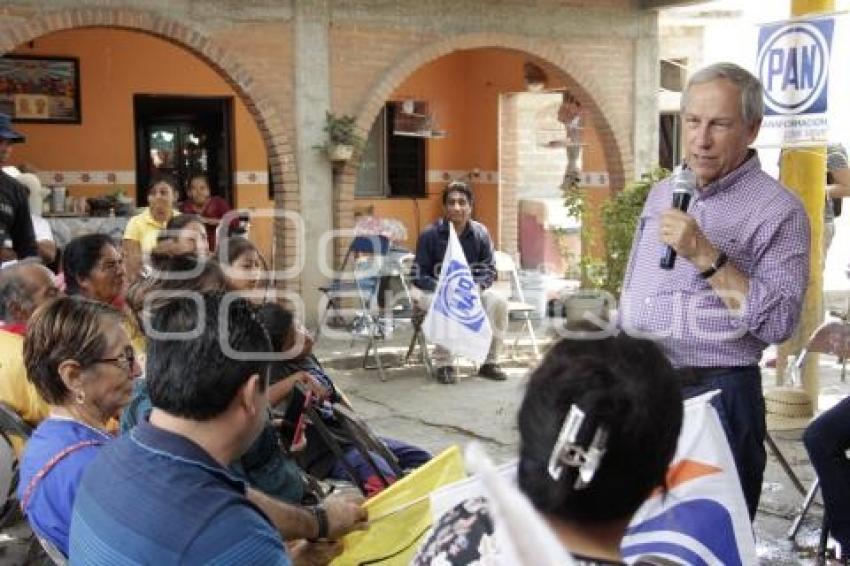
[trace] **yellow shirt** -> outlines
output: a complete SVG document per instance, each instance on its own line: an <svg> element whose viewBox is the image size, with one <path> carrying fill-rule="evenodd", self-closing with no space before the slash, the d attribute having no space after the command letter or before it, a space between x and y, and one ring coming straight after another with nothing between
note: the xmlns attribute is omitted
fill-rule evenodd
<svg viewBox="0 0 850 566"><path fill-rule="evenodd" d="M149 208L145 208L138 214L134 216L128 221L123 238L139 242L142 253L148 253L156 247L158 233L165 228L167 221L161 222L156 221L151 214ZM176 209L172 214L171 218L180 214Z"/></svg>
<svg viewBox="0 0 850 566"><path fill-rule="evenodd" d="M23 358L23 336L0 329L0 401L8 405L17 412L20 417L30 425L35 426L49 415L49 408L47 404L40 396L34 386L27 378ZM11 440L16 453L20 453L23 441L13 437Z"/></svg>

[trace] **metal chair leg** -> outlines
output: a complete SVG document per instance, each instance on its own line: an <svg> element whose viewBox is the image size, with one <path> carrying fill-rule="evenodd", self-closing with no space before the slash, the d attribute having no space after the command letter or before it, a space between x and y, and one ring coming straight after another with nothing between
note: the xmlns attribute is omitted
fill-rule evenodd
<svg viewBox="0 0 850 566"><path fill-rule="evenodd" d="M812 484L801 506L799 513L794 519L788 533L788 539L793 541L795 539L804 519L813 503L819 489L819 480L817 477Z"/></svg>
<svg viewBox="0 0 850 566"><path fill-rule="evenodd" d="M822 523L818 546L816 554L816 565L823 566L826 564L827 554L827 546L829 535L829 529L828 518L825 512Z"/></svg>
<svg viewBox="0 0 850 566"><path fill-rule="evenodd" d="M526 312L526 325L530 335L532 344L532 350L535 357L539 357L539 349L538 344L534 330L533 325L530 318Z"/></svg>
<svg viewBox="0 0 850 566"><path fill-rule="evenodd" d="M765 437L768 447L776 458L796 489L800 492L801 495L806 495L806 490L802 483L799 479L796 474L790 466L785 458L779 450L769 431L767 431Z"/></svg>

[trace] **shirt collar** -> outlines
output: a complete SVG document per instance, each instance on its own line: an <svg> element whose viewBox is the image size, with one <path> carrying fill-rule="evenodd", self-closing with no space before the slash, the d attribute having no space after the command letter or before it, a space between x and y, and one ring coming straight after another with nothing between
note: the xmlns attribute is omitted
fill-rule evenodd
<svg viewBox="0 0 850 566"><path fill-rule="evenodd" d="M147 450L166 457L203 468L219 476L241 492L245 492L246 486L245 482L235 477L215 460L200 446L183 436L152 425L149 421L144 420L132 429L129 434L132 440L138 445Z"/></svg>
<svg viewBox="0 0 850 566"><path fill-rule="evenodd" d="M705 186L702 190L698 191L699 197L703 199L726 190L738 184L741 179L753 171L761 169L760 161L757 152L753 149L749 149L747 159L739 166L734 170L717 180Z"/></svg>
<svg viewBox="0 0 850 566"><path fill-rule="evenodd" d="M449 220L444 217L442 217L439 222L438 226L438 230L440 233L449 234ZM471 231L472 224L472 220L469 220L466 225L466 226L462 232L458 234L459 238Z"/></svg>
<svg viewBox="0 0 850 566"><path fill-rule="evenodd" d="M163 222L159 222L153 217L149 207L146 207L142 213L145 222L153 226L163 229L169 220L174 217L178 214L176 210L172 209L171 216Z"/></svg>
<svg viewBox="0 0 850 566"><path fill-rule="evenodd" d="M15 334L22 336L25 336L27 328L26 323L16 323L0 322L0 330Z"/></svg>

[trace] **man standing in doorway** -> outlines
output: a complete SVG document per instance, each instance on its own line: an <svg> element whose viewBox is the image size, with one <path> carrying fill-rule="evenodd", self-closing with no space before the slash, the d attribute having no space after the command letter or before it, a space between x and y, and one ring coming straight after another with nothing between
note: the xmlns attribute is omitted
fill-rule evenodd
<svg viewBox="0 0 850 566"><path fill-rule="evenodd" d="M757 136L763 116L762 84L749 72L731 63L719 63L693 74L681 99L687 166L694 172L698 187L687 212L670 207L673 183L665 180L654 187L648 197L637 230L621 297L620 324L629 334L641 334L658 341L675 367L681 370L685 398L718 388L722 393L716 405L735 460L751 519L757 511L765 463L765 410L758 364L765 346L788 339L798 323L809 273L810 228L806 213L798 198L762 170L757 154L749 146ZM662 270L658 263L665 245L674 248L679 258L671 271Z"/></svg>
<svg viewBox="0 0 850 566"><path fill-rule="evenodd" d="M0 169L0 262L37 255L37 247L28 204L28 188ZM5 114L0 114L0 166L9 164L13 144L25 142L25 138L22 134L12 129L10 117Z"/></svg>
<svg viewBox="0 0 850 566"><path fill-rule="evenodd" d="M441 266L448 246L449 234L449 223L453 224L474 280L481 293L481 299L493 332L492 342L484 364L479 369L478 375L491 380L503 381L507 376L498 363L508 322L507 300L491 288L496 276L493 243L485 226L471 218L474 200L473 194L468 184L460 181L453 181L446 186L442 194L444 216L424 230L418 240L415 259L416 273L413 283L420 292L415 298L420 308L427 310L437 285ZM457 383L457 373L451 362L451 354L443 347L437 346L435 350L435 362L437 366L437 380L443 384Z"/></svg>

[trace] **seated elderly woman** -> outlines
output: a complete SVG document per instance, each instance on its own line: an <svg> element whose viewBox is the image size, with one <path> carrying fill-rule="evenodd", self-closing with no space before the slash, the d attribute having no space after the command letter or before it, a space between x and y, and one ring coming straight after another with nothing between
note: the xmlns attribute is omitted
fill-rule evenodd
<svg viewBox="0 0 850 566"><path fill-rule="evenodd" d="M122 253L112 238L105 234L91 234L73 238L63 250L63 270L66 292L70 295L80 295L104 303L120 306L126 289L126 277Z"/></svg>
<svg viewBox="0 0 850 566"><path fill-rule="evenodd" d="M676 376L668 361L653 343L624 335L598 340L562 340L554 346L531 376L519 412L520 454L517 473L519 486L560 540L582 566L623 564L619 546L632 517L652 491L664 485L667 468L674 455L683 417L683 406ZM489 546L481 542L495 531L485 499L466 500L443 516L413 562L416 566L435 563L461 565L486 562Z"/></svg>
<svg viewBox="0 0 850 566"><path fill-rule="evenodd" d="M27 444L21 462L18 495L22 508L36 534L51 543L67 557L71 513L77 488L83 472L102 444L110 440L108 425L129 401L133 380L140 372L120 312L105 304L77 297L62 297L44 305L36 311L29 325L24 344L24 359L29 379L50 407L49 417L36 428Z"/></svg>
<svg viewBox="0 0 850 566"><path fill-rule="evenodd" d="M63 252L62 268L66 293L70 295L77 295L114 306L125 315L125 326L137 355L141 355L144 351L142 334L125 303L125 295L127 282L123 255L117 244L110 236L103 234L89 234L75 238L68 243Z"/></svg>

